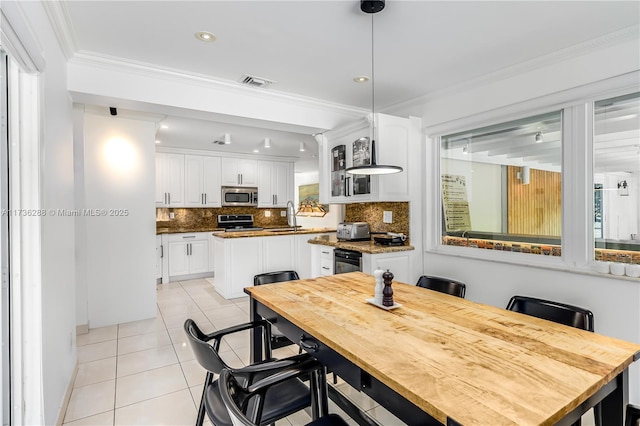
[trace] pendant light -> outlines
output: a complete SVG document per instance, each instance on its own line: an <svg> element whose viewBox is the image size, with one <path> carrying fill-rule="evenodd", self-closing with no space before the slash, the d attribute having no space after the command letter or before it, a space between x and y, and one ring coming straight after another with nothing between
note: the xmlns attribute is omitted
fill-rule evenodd
<svg viewBox="0 0 640 426"><path fill-rule="evenodd" d="M375 91L374 68L374 23L373 14L383 10L385 6L385 0L361 0L361 11L371 14L371 24L372 36L371 47L372 51L371 56L371 71L372 99L372 128L371 151L371 164L346 168L346 173L362 175L373 175L399 173L403 171L402 167L390 165L377 165L376 158L375 141L377 128L375 121Z"/></svg>

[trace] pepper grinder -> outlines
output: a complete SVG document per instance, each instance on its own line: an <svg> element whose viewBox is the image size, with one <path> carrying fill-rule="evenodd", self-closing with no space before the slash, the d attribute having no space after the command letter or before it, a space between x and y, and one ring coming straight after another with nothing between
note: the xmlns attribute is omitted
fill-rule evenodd
<svg viewBox="0 0 640 426"><path fill-rule="evenodd" d="M378 269L380 270L375 270L373 274L375 278L374 297L374 303L378 305L382 305L383 297L383 290L384 286L382 277L385 270Z"/></svg>
<svg viewBox="0 0 640 426"><path fill-rule="evenodd" d="M393 290L391 286L394 276L389 270L385 271L382 276L384 283L383 296L382 305L387 307L394 306L393 294Z"/></svg>

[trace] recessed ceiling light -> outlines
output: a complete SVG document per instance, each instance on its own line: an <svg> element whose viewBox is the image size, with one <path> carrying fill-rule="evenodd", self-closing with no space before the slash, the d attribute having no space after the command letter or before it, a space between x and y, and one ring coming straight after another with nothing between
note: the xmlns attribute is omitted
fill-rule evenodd
<svg viewBox="0 0 640 426"><path fill-rule="evenodd" d="M255 153L259 153L259 150L257 149L253 149L254 154Z"/></svg>
<svg viewBox="0 0 640 426"><path fill-rule="evenodd" d="M162 129L168 129L169 127L168 125L164 124L163 124L159 127Z"/></svg>
<svg viewBox="0 0 640 426"><path fill-rule="evenodd" d="M216 41L216 36L213 34L209 32L205 31L200 31L195 33L195 37L200 40L206 42L212 42Z"/></svg>
<svg viewBox="0 0 640 426"><path fill-rule="evenodd" d="M161 142L161 141L156 139L155 142L156 144L160 144Z"/></svg>
<svg viewBox="0 0 640 426"><path fill-rule="evenodd" d="M353 78L353 81L357 83L364 83L369 81L369 77L367 76L357 76Z"/></svg>

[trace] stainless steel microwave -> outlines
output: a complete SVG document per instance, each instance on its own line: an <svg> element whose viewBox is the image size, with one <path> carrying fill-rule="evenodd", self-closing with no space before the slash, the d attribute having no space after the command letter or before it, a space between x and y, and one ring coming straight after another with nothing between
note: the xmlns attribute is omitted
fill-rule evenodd
<svg viewBox="0 0 640 426"><path fill-rule="evenodd" d="M257 207L258 203L258 191L256 187L232 187L222 186L222 206L244 206Z"/></svg>

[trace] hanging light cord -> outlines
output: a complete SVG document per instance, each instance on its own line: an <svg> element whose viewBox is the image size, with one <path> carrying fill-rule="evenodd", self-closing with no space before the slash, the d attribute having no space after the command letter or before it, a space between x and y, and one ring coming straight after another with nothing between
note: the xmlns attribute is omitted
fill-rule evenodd
<svg viewBox="0 0 640 426"><path fill-rule="evenodd" d="M371 17L371 71L372 93L372 114L375 114L375 89L374 66L374 15L372 12Z"/></svg>

